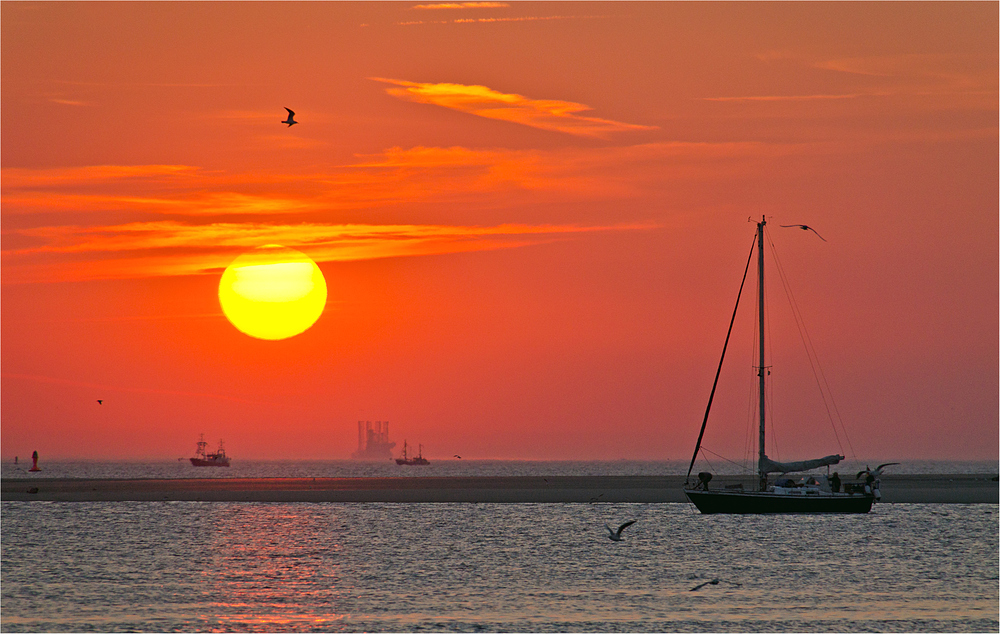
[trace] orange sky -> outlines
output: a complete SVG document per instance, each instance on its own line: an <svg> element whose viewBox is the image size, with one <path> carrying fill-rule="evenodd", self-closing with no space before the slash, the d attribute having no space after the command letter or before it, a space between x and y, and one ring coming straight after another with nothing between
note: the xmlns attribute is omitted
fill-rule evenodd
<svg viewBox="0 0 1000 634"><path fill-rule="evenodd" d="M3 3L0 9L2 176L2 455L93 458L186 457L200 432L226 439L231 456L239 458L347 458L356 447L357 420L389 420L393 440L423 444L429 457L556 459L687 459L693 448L754 229L747 218L768 215L769 229L851 441L838 447L773 267L769 279L775 459L796 459L843 451L859 459L995 459L998 455L998 172L998 12L996 3L485 3ZM269 242L296 248L319 262L330 292L326 312L310 330L289 340L263 342L240 333L223 316L216 293L221 270L242 252ZM738 321L705 442L708 449L738 460L744 455L752 372L752 322ZM779 224L813 226L827 241ZM281 126L288 105L301 125Z"/></svg>

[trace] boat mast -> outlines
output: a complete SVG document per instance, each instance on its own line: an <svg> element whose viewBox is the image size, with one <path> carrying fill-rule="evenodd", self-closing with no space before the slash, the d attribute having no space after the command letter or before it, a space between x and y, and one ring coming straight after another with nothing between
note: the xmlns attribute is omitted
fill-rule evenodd
<svg viewBox="0 0 1000 634"><path fill-rule="evenodd" d="M767 220L762 216L761 222L757 224L758 260L758 276L759 280L758 299L759 313L758 317L759 325L759 366L758 370L759 382L759 454L758 459L759 491L767 491L767 477L764 471L765 453L765 351L764 338L765 334L764 281L764 227Z"/></svg>

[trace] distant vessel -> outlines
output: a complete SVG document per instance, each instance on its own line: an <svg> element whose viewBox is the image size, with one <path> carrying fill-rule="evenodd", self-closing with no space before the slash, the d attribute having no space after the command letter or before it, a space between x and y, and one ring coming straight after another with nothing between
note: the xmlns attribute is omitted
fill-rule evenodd
<svg viewBox="0 0 1000 634"><path fill-rule="evenodd" d="M391 450L397 443L388 441L388 421L376 421L373 425L372 421L358 421L358 449L352 455L353 459L371 461L392 460L392 454Z"/></svg>
<svg viewBox="0 0 1000 634"><path fill-rule="evenodd" d="M207 443L204 438L204 434L200 434L195 457L190 458L192 465L198 467L230 467L230 460L225 451L222 440L220 440L218 450L213 453L206 453Z"/></svg>
<svg viewBox="0 0 1000 634"><path fill-rule="evenodd" d="M399 465L410 465L419 466L428 465L429 461L422 457L422 445L418 445L418 451L417 455L413 457L409 457L408 452L408 446L405 440L401 458L396 458L396 463Z"/></svg>
<svg viewBox="0 0 1000 634"><path fill-rule="evenodd" d="M864 484L847 483L844 492L840 492L839 476L835 479L818 476L810 476L794 479L787 477L788 473L807 471L839 463L845 456L836 454L817 459L784 463L773 461L765 453L765 377L770 372L765 360L764 254L764 231L766 222L764 218L757 224L756 246L758 254L758 339L759 363L757 367L759 394L757 482L756 490L744 490L741 484L727 486L723 489L709 489L712 473L704 472L698 474L698 482L692 485L689 480L683 492L701 513L744 514L824 513L868 513L874 502L880 499L879 476L889 463L881 465L875 470L868 469L858 474L858 478L866 476ZM705 416L687 475L689 479L700 449L715 389L713 385ZM768 483L769 473L781 474L773 485ZM728 333L723 348L723 360L729 339ZM748 257L747 271L751 262ZM719 370L723 367L720 359Z"/></svg>

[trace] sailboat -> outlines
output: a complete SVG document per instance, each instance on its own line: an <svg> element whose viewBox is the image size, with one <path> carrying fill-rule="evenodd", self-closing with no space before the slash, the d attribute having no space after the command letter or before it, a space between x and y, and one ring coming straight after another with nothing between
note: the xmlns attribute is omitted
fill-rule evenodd
<svg viewBox="0 0 1000 634"><path fill-rule="evenodd" d="M765 378L768 372L764 356L764 230L767 218L762 217L758 224L755 241L758 254L758 288L759 364L757 368L759 395L757 478L757 490L744 490L740 484L713 489L709 487L713 475L708 472L699 472L697 482L691 482L691 473L698 456L726 351L753 253L752 247L723 349L722 355L687 476L684 491L687 497L702 513L709 514L868 513L879 498L879 476L886 465L880 465L876 470L867 469L857 475L866 478L859 484L848 483L842 493L837 478L830 487L830 480L822 475L811 475L795 479L786 475L837 464L844 459L844 455L834 454L816 459L784 463L771 460L765 453ZM768 479L769 474L780 474L772 484Z"/></svg>

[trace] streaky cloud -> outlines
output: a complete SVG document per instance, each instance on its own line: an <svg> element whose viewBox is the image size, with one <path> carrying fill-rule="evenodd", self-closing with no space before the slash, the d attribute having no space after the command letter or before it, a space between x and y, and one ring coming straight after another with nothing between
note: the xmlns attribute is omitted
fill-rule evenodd
<svg viewBox="0 0 1000 634"><path fill-rule="evenodd" d="M410 8L420 10L436 10L459 9L507 8L509 8L511 5L505 2L493 2L485 1L483 2L454 2L425 4L417 5Z"/></svg>
<svg viewBox="0 0 1000 634"><path fill-rule="evenodd" d="M481 24L511 22L524 22L568 20L602 19L608 17L601 15L553 15L551 16L528 16L506 17L474 18L460 18L449 20L416 20L396 22L395 25L400 26L409 26L439 24Z"/></svg>
<svg viewBox="0 0 1000 634"><path fill-rule="evenodd" d="M632 195L646 187L650 178L661 180L705 172L704 161L737 160L748 156L801 151L796 144L729 142L658 142L633 145L589 148L527 149L418 146L409 148L393 147L373 155L359 155L355 162L310 173L256 172L248 173L207 170L185 165L111 165L45 169L5 168L0 171L2 210L8 218L19 217L13 226L46 225L51 214L73 214L81 225L106 224L105 215L126 213L172 217L198 217L207 222L235 217L276 217L309 214L321 215L378 208L395 208L505 194L515 204L519 197L530 196L537 203L541 193L564 200L590 200Z"/></svg>
<svg viewBox="0 0 1000 634"><path fill-rule="evenodd" d="M244 399L227 395L203 392L196 392L150 388L114 386L113 385L66 379L41 375L18 373L10 373L4 372L0 377L9 380L25 380L34 382L59 384L98 390L102 392L114 392L174 395L183 396L202 397L254 404L264 404L260 401ZM217 315L220 319L224 317L221 312Z"/></svg>
<svg viewBox="0 0 1000 634"><path fill-rule="evenodd" d="M145 179L194 173L198 168L185 165L153 165L103 165L61 168L30 169L26 168L5 168L0 171L0 183L5 189L14 188L38 188L46 186L55 187L91 184L97 182L120 181L126 179Z"/></svg>
<svg viewBox="0 0 1000 634"><path fill-rule="evenodd" d="M532 99L515 93L503 93L481 85L469 85L450 83L424 83L385 78L371 77L372 80L390 84L396 87L386 89L387 93L400 99L443 107L486 118L501 120L546 130L581 136L604 138L615 132L652 130L658 127L624 123L611 120L582 116L578 113L592 110L589 106L569 101Z"/></svg>
<svg viewBox="0 0 1000 634"><path fill-rule="evenodd" d="M802 101L833 100L854 99L867 96L884 96L889 93L851 93L849 94L826 94L804 95L764 95L742 96L718 97L703 97L699 99L703 101L726 102L753 101Z"/></svg>
<svg viewBox="0 0 1000 634"><path fill-rule="evenodd" d="M64 105L82 107L89 107L95 105L94 103L84 101L67 99L57 98L50 98L49 101L60 105Z"/></svg>
<svg viewBox="0 0 1000 634"><path fill-rule="evenodd" d="M214 223L201 225L170 221L154 221L105 226L51 226L19 230L14 233L42 240L38 246L4 252L3 282L14 283L126 279L215 273L229 264L241 252L264 244L277 243L296 246L318 262L350 261L503 249L541 243L584 233L647 230L657 227L649 222L602 226L505 224L497 226L325 224ZM39 262L39 256L49 256L49 260Z"/></svg>

